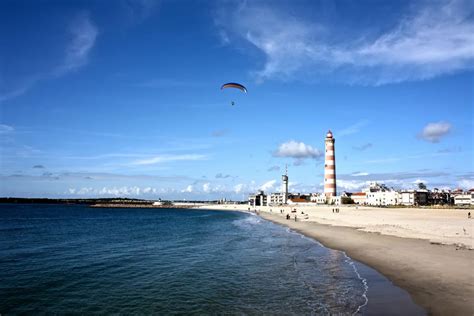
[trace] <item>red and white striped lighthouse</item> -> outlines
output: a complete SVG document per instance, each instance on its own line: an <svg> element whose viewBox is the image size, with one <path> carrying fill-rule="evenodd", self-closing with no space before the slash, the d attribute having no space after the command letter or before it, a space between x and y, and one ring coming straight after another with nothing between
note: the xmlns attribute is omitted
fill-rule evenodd
<svg viewBox="0 0 474 316"><path fill-rule="evenodd" d="M336 183L335 148L335 140L331 131L329 130L326 135L325 142L325 161L324 184L324 193L326 197L336 196Z"/></svg>

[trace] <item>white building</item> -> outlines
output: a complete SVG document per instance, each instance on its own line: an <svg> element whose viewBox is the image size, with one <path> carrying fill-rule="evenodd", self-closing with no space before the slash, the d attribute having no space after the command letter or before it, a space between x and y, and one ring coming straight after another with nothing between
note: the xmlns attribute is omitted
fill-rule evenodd
<svg viewBox="0 0 474 316"><path fill-rule="evenodd" d="M354 204L362 205L366 205L367 203L367 193L365 192L354 192L356 193L351 193L353 194L349 197L354 201Z"/></svg>
<svg viewBox="0 0 474 316"><path fill-rule="evenodd" d="M248 203L249 205L254 207L257 206L266 206L267 204L267 195L265 195L264 191L260 190L255 194L250 194L248 198Z"/></svg>
<svg viewBox="0 0 474 316"><path fill-rule="evenodd" d="M470 192L472 193L462 194L456 195L454 198L454 204L459 206L464 205L474 205L474 193Z"/></svg>
<svg viewBox="0 0 474 316"><path fill-rule="evenodd" d="M369 205L379 206L396 205L400 203L400 197L399 193L393 190L389 190L391 191L384 191L370 192L366 193L366 204Z"/></svg>
<svg viewBox="0 0 474 316"><path fill-rule="evenodd" d="M267 198L268 205L282 205L287 204L287 195L286 195L283 193L271 193Z"/></svg>
<svg viewBox="0 0 474 316"><path fill-rule="evenodd" d="M404 190L400 192L401 200L400 199L400 204L408 206L415 205L427 205L428 201L429 191L425 189L420 189L422 190Z"/></svg>
<svg viewBox="0 0 474 316"><path fill-rule="evenodd" d="M375 182L370 184L368 188L364 189L362 193L366 193L366 204L369 205L379 206L396 205L400 203L400 197L399 193L383 184L380 184Z"/></svg>
<svg viewBox="0 0 474 316"><path fill-rule="evenodd" d="M325 204L327 200L327 198L325 194L317 193L312 193L310 197L310 201L314 203L321 204Z"/></svg>

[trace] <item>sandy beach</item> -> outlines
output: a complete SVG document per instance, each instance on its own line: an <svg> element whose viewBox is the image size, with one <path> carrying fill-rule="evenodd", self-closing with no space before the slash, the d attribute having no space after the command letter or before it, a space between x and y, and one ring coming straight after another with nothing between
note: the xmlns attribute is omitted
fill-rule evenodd
<svg viewBox="0 0 474 316"><path fill-rule="evenodd" d="M293 206L291 207L257 207L259 215L266 219L291 228L317 240L327 247L344 251L352 258L377 270L388 278L396 285L407 290L417 304L425 308L430 315L474 315L474 266L473 233L474 219L467 219L467 210L443 209L426 209L404 208L398 209L362 207L347 207L339 206L339 213L333 213L334 206ZM248 211L248 205L212 205L204 208L211 209ZM291 220L286 220L286 214L291 214ZM296 207L297 213L291 212ZM297 221L293 220L296 213Z"/></svg>

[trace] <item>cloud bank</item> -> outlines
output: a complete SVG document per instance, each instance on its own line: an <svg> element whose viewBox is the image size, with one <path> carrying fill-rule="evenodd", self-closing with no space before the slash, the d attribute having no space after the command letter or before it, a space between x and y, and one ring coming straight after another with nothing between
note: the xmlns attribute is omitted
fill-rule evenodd
<svg viewBox="0 0 474 316"><path fill-rule="evenodd" d="M320 158L324 153L318 149L314 148L313 147L302 142L298 142L290 139L290 141L280 144L277 150L273 154L274 157L286 157L298 159L305 159L307 158L316 159Z"/></svg>
<svg viewBox="0 0 474 316"><path fill-rule="evenodd" d="M411 10L402 14L396 24L382 33L372 34L366 30L355 28L343 38L327 35L337 33L336 25L329 25L304 18L304 14L291 14L274 3L246 2L236 9L234 5L221 9L216 18L216 24L220 27L219 34L225 34L223 43L247 42L263 53L265 59L263 67L254 73L258 82L269 79L292 80L306 76L312 78L318 75L339 74L336 79L360 84L377 85L407 81L428 79L474 68L474 5L472 1L452 1L427 2L423 5L411 6Z"/></svg>

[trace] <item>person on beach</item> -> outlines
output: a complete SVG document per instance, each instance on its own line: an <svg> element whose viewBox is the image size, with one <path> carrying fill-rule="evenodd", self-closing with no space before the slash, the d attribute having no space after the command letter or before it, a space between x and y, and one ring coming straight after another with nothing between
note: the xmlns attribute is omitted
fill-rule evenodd
<svg viewBox="0 0 474 316"><path fill-rule="evenodd" d="M288 220L290 219L290 215L288 213L286 216L287 221Z"/></svg>
<svg viewBox="0 0 474 316"><path fill-rule="evenodd" d="M295 218L294 219L296 223L297 220L297 215L295 213Z"/></svg>
<svg viewBox="0 0 474 316"><path fill-rule="evenodd" d="M469 211L468 213L468 217L470 220L471 216L471 213Z"/></svg>

